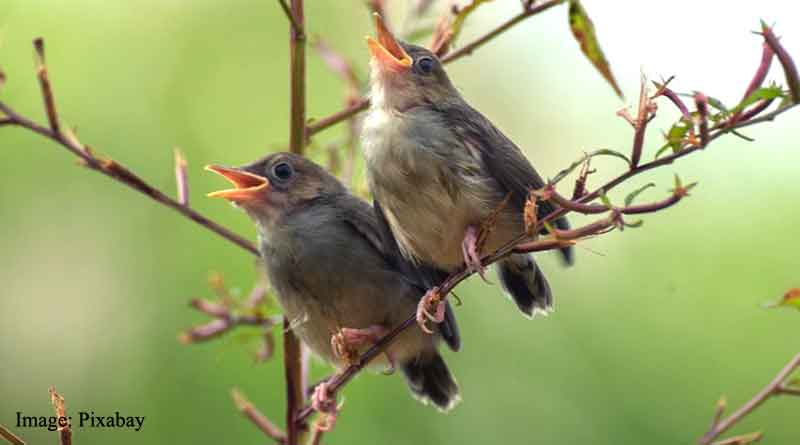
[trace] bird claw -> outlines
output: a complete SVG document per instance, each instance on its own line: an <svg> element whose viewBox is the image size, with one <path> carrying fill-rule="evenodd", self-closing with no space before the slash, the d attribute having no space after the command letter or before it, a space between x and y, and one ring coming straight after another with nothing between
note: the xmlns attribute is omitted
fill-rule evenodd
<svg viewBox="0 0 800 445"><path fill-rule="evenodd" d="M331 346L335 355L343 358L350 363L356 362L358 358L358 348L367 344L375 344L388 333L387 329L380 325L373 325L364 329L346 328L341 328L338 333L331 337ZM394 373L395 367L395 362L391 353L387 350L385 352L389 366L384 372L388 374Z"/></svg>
<svg viewBox="0 0 800 445"><path fill-rule="evenodd" d="M339 408L336 403L336 400L329 397L328 386L328 382L322 382L317 385L311 398L311 407L322 415L321 419L316 422L315 426L319 431L326 432L331 430L334 426L336 422Z"/></svg>
<svg viewBox="0 0 800 445"><path fill-rule="evenodd" d="M476 273L480 276L483 281L489 283L485 276L485 269L482 264L479 252L480 247L483 243L481 232L484 230L478 230L475 226L471 225L467 227L462 244L462 252L467 270L471 272Z"/></svg>
<svg viewBox="0 0 800 445"><path fill-rule="evenodd" d="M419 302L416 316L416 320L422 331L428 334L432 334L435 332L427 327L427 321L431 321L438 324L444 320L445 310L445 305L442 299L438 287L433 288L428 290ZM433 313L429 312L429 308L433 309Z"/></svg>

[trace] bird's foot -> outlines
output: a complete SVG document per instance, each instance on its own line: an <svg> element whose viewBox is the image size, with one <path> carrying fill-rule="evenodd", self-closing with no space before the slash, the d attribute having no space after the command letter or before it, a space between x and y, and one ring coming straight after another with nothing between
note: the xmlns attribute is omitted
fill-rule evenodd
<svg viewBox="0 0 800 445"><path fill-rule="evenodd" d="M378 343L389 331L383 326L379 325L373 325L364 329L346 328L341 328L340 331L331 338L331 344L334 352L337 356L342 357L350 363L354 363L358 358L358 349L365 345L373 345ZM395 368L395 362L391 353L387 350L385 353L388 361L389 367L384 373L390 374L394 372Z"/></svg>
<svg viewBox="0 0 800 445"><path fill-rule="evenodd" d="M339 406L337 406L335 398L331 398L328 389L328 381L321 382L317 385L311 398L311 405L314 410L320 413L321 417L315 424L316 429L325 432L330 431L334 426L336 422L339 409Z"/></svg>
<svg viewBox="0 0 800 445"><path fill-rule="evenodd" d="M429 289L419 302L416 315L416 319L422 331L433 335L433 331L427 327L427 322L440 323L444 320L445 310L445 304L439 292L439 287L434 287Z"/></svg>
<svg viewBox="0 0 800 445"><path fill-rule="evenodd" d="M481 262L480 251L485 237L482 235L483 229L479 229L473 225L469 225L466 230L464 238L462 242L462 252L464 259L464 261L468 271L475 272L485 281L487 281L484 274L485 269Z"/></svg>

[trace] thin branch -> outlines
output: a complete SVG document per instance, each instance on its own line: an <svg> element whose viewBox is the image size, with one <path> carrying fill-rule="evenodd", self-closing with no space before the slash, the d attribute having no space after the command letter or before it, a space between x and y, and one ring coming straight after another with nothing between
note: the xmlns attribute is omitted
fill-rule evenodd
<svg viewBox="0 0 800 445"><path fill-rule="evenodd" d="M736 436L713 443L713 445L746 445L760 441L763 437L763 433L759 432L752 433Z"/></svg>
<svg viewBox="0 0 800 445"><path fill-rule="evenodd" d="M314 121L308 125L307 134L309 137L338 123L348 119L353 116L367 109L370 103L368 99L362 98L346 108L326 117Z"/></svg>
<svg viewBox="0 0 800 445"><path fill-rule="evenodd" d="M0 102L0 109L10 120L10 125L22 127L49 139L59 144L81 159L84 166L107 176L147 196L157 202L176 211L186 217L257 256L260 254L253 243L177 201L171 198L161 191L143 180L125 166L113 160L95 157L87 147L68 137L63 132L57 133L49 128L40 125L18 114L2 102Z"/></svg>
<svg viewBox="0 0 800 445"><path fill-rule="evenodd" d="M278 2L281 7L295 32L301 35L304 35L304 30L302 25L298 22L289 6L287 4L285 0L278 0Z"/></svg>
<svg viewBox="0 0 800 445"><path fill-rule="evenodd" d="M290 141L289 148L292 153L303 154L306 143L306 60L305 54L306 42L305 35L301 32L304 25L304 13L303 0L291 0L291 15L298 25L290 28L290 89L291 93L290 104Z"/></svg>
<svg viewBox="0 0 800 445"><path fill-rule="evenodd" d="M71 445L72 441L71 431L71 427L69 423L69 419L65 411L65 399L57 393L54 387L50 387L49 391L51 399L51 404L53 405L56 416L58 419L58 429L60 444L63 445Z"/></svg>
<svg viewBox="0 0 800 445"><path fill-rule="evenodd" d="M306 58L305 54L306 40L301 28L305 26L303 0L291 0L291 15L297 23L290 31L290 89L291 93L290 114L290 151L302 155L307 142L306 111ZM291 328L291 321L284 316L283 323L284 370L286 385L286 411L287 445L295 445L299 443L302 425L296 419L299 408L303 405L305 390L305 372L307 357L304 357L302 344Z"/></svg>
<svg viewBox="0 0 800 445"><path fill-rule="evenodd" d="M287 444L287 435L255 407L238 389L234 388L231 392L231 396L237 409L259 429L268 437L280 444Z"/></svg>
<svg viewBox="0 0 800 445"><path fill-rule="evenodd" d="M800 367L800 353L797 353L772 380L769 384L760 391L751 399L731 415L720 421L698 441L702 445L707 445L712 443L716 438L735 425L754 410L771 397L779 394L781 387L790 374Z"/></svg>
<svg viewBox="0 0 800 445"><path fill-rule="evenodd" d="M777 388L776 393L780 395L800 396L800 389L783 385L782 385Z"/></svg>
<svg viewBox="0 0 800 445"><path fill-rule="evenodd" d="M25 443L22 439L0 424L0 437L6 439L10 444L15 445L25 445Z"/></svg>
<svg viewBox="0 0 800 445"><path fill-rule="evenodd" d="M184 344L197 343L207 341L222 335L229 331L237 326L258 326L262 327L267 331L279 322L280 318L266 317L260 314L250 315L235 315L228 306L203 299L192 299L190 305L199 311L214 317L214 319L204 324L193 327L182 333L178 337L180 342Z"/></svg>
<svg viewBox="0 0 800 445"><path fill-rule="evenodd" d="M284 318L283 326L284 332L283 338L284 354L284 366L286 385L286 409L287 445L297 445L299 442L300 430L304 419L300 419L298 413L299 409L303 406L305 391L305 381L302 345L300 341L291 329L290 320Z"/></svg>
<svg viewBox="0 0 800 445"><path fill-rule="evenodd" d="M51 130L56 134L60 134L60 127L53 93L45 63L44 40L41 38L36 38L33 42L36 55L36 68L46 112Z"/></svg>
<svg viewBox="0 0 800 445"><path fill-rule="evenodd" d="M444 64L452 62L470 54L474 51L492 40L522 21L547 10L564 2L566 0L550 0L534 7L529 8L520 13L466 45L458 50L448 54L440 60ZM310 136L343 121L360 112L366 110L369 106L369 99L364 98L350 106L333 114L317 120L308 126L307 135Z"/></svg>
<svg viewBox="0 0 800 445"><path fill-rule="evenodd" d="M469 55L474 51L484 45L511 28L524 20L565 2L565 0L550 0L530 8L526 8L520 13L468 44L457 50L446 55L442 60L443 63L449 63L465 56Z"/></svg>

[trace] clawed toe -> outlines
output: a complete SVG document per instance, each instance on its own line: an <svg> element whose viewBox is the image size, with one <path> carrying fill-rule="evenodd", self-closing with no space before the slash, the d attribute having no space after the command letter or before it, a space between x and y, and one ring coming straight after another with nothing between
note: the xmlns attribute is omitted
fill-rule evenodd
<svg viewBox="0 0 800 445"><path fill-rule="evenodd" d="M433 334L433 330L427 327L427 322L440 323L444 320L445 310L445 305L439 293L439 289L435 287L427 291L424 297L423 296L418 305L416 317L417 322L423 331L429 334Z"/></svg>

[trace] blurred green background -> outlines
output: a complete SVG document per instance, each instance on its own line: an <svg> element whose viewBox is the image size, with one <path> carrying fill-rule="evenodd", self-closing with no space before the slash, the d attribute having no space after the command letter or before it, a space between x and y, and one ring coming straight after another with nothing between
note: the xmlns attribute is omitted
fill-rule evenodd
<svg viewBox="0 0 800 445"><path fill-rule="evenodd" d="M522 443L665 444L692 443L708 426L717 398L724 393L733 408L750 397L797 351L800 314L760 307L800 283L797 204L800 112L790 112L777 122L746 130L756 143L729 137L679 163L633 181L627 191L652 180L659 184L642 198L662 199L676 171L687 181L700 181L691 198L660 214L645 217L645 226L581 243L575 267L564 269L551 254L542 259L557 298L557 312L547 319L525 320L496 287L472 280L458 290L465 304L457 309L464 340L463 352L446 356L463 389L463 403L447 416L413 401L400 378L365 373L345 390L345 409L334 432L324 439L330 444L417 443ZM284 392L280 360L254 365L253 345L235 335L203 345L180 345L177 332L207 319L186 306L190 297L211 296L206 281L210 270L223 273L228 283L247 292L255 276L252 257L235 246L100 175L78 168L72 155L40 137L9 127L0 131L0 222L0 421L32 443L55 443L54 432L15 428L16 413L51 416L47 388L54 384L66 398L68 411L147 416L141 432L94 429L75 430L74 443L265 443L263 436L233 408L228 391L237 386L270 417L281 422ZM284 146L288 127L288 25L275 2L250 0L130 0L3 0L0 10L0 64L9 78L0 98L23 114L45 120L33 71L31 39L45 36L49 68L62 116L96 152L111 155L163 189L173 191L172 147L181 147L188 158L193 207L245 235L254 236L248 218L221 202L203 198L222 183L201 169L207 163L242 163ZM448 70L465 96L517 142L544 175L551 176L587 150L605 147L629 150L631 128L613 114L622 104L580 54L566 24L566 10L562 6L522 24ZM735 104L752 75L760 54L760 39L750 33L762 18L774 22L785 46L800 56L800 19L790 2L772 1L734 5L724 1L625 2L625 6L585 1L620 84L634 103L641 71L652 77L678 75L673 87L684 92L697 89ZM308 31L322 36L365 73L367 57L362 37L371 32L368 14L361 1L307 1ZM798 400L772 400L735 431L764 430L771 444L798 443ZM321 117L342 107L343 84L313 52L309 52L309 117ZM462 43L517 12L519 1L503 0L484 7L467 23ZM650 158L677 114L664 102L651 129L646 156ZM620 172L619 161L601 159L591 184ZM320 147L345 136L341 126L317 137ZM391 17L403 17L405 2L396 0ZM315 379L330 372L326 365L314 363ZM776 63L772 78L782 78ZM625 187L611 196L621 200Z"/></svg>

